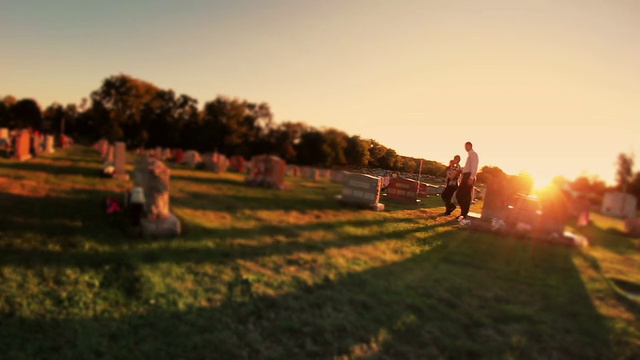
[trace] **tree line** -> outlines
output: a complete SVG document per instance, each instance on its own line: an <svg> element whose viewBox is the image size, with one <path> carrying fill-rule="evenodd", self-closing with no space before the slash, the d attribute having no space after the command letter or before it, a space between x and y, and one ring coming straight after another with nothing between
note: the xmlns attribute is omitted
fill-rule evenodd
<svg viewBox="0 0 640 360"><path fill-rule="evenodd" d="M192 149L202 152L217 151L229 156L236 155L247 157L258 154L274 154L294 164L324 167L375 167L395 171L418 173L421 159L400 155L394 150L372 139L368 139L333 128L317 128L298 121L275 122L269 103L219 96L203 105L202 110L198 110L198 100L188 95L175 93L172 89L162 89L149 82L123 74L105 78L100 86L78 105L53 103L42 111L34 99L18 99L6 95L0 102L0 127L31 128L45 133L69 135L78 142L90 143L104 137L111 141L124 141L128 148L161 147ZM445 176L446 166L438 162L423 159L422 173L437 176Z"/></svg>

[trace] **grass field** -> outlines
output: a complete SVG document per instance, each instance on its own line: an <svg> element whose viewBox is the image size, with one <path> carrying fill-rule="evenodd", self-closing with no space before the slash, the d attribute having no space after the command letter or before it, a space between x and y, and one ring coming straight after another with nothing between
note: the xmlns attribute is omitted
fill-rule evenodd
<svg viewBox="0 0 640 360"><path fill-rule="evenodd" d="M572 249L461 229L452 217L438 217L443 208L439 197L431 197L418 206L388 205L384 213L342 207L335 199L340 185L288 179L290 190L280 191L244 186L241 174L215 174L172 165L171 208L183 221L185 233L177 239L141 239L132 232L123 216L107 217L100 208L101 201L108 195L121 196L127 182L99 178L100 158L90 148L76 147L22 163L0 158L0 358L154 359L263 358L526 359L640 359L640 264L639 239L623 235L620 221L593 214L590 227L575 229L590 238L589 248Z"/></svg>

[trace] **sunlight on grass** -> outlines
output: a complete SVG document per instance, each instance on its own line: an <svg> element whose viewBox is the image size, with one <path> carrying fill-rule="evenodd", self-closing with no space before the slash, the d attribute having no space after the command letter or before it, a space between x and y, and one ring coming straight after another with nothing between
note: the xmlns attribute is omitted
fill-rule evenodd
<svg viewBox="0 0 640 360"><path fill-rule="evenodd" d="M0 220L0 350L10 358L35 357L50 350L61 357L92 358L108 352L122 358L134 352L144 358L181 358L187 352L195 357L210 357L211 345L230 358L479 358L556 357L560 358L631 357L638 354L638 310L619 297L608 278L638 283L638 253L631 251L638 241L620 233L620 223L593 215L594 224L577 230L591 239L591 247L577 250L461 229L453 217L441 217L442 199L431 196L418 205L390 204L383 213L341 206L335 198L342 187L328 182L314 183L287 177L289 190L279 191L246 186L242 174L216 174L172 164L171 209L183 220L184 234L172 239L142 239L130 231L125 216L106 217L99 205L105 196L120 196L129 183L98 178L99 156L87 148L77 147L21 164L0 158L0 199L12 210ZM471 211L481 212L482 202L473 205Z"/></svg>

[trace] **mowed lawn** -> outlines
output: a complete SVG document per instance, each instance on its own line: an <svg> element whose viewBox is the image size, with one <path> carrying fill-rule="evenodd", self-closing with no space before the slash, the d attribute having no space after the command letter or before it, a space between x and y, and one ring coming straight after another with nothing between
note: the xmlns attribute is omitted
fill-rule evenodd
<svg viewBox="0 0 640 360"><path fill-rule="evenodd" d="M101 208L101 201L109 194L121 198L128 182L99 178L100 157L90 149L80 146L21 163L0 158L0 359L62 358L165 359L301 359L306 358L477 359L640 359L640 251L635 249L640 240L623 235L620 221L593 214L593 225L575 230L590 238L590 248L574 249L461 229L453 217L438 217L443 208L439 197L431 197L419 205L392 205L382 212L343 207L335 200L341 185L287 178L289 189L282 191L245 186L242 174L218 174L172 165L171 208L183 221L184 235L173 239L139 239L123 215L108 217Z"/></svg>

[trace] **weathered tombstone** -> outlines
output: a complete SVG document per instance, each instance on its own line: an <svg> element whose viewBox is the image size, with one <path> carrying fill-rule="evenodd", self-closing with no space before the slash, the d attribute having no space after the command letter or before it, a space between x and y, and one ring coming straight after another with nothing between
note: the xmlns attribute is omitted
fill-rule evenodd
<svg viewBox="0 0 640 360"><path fill-rule="evenodd" d="M326 181L330 181L333 172L329 169L319 169L319 176L320 180Z"/></svg>
<svg viewBox="0 0 640 360"><path fill-rule="evenodd" d="M302 177L303 179L315 181L319 181L320 179L320 173L319 169L314 168L305 166L301 168Z"/></svg>
<svg viewBox="0 0 640 360"><path fill-rule="evenodd" d="M637 204L637 198L633 195L621 192L608 192L604 194L602 203L601 212L607 215L619 217L635 217Z"/></svg>
<svg viewBox="0 0 640 360"><path fill-rule="evenodd" d="M331 182L335 183L342 184L345 177L345 171L334 171L331 177Z"/></svg>
<svg viewBox="0 0 640 360"><path fill-rule="evenodd" d="M31 144L31 148L32 156L35 157L39 156L42 152L42 137L40 133L38 132L33 132L32 135Z"/></svg>
<svg viewBox="0 0 640 360"><path fill-rule="evenodd" d="M246 161L243 157L239 156L233 156L230 158L229 165L229 170L233 172L241 173L245 173Z"/></svg>
<svg viewBox="0 0 640 360"><path fill-rule="evenodd" d="M511 205L516 194L521 193L528 193L529 189L523 189L515 179L506 179L502 180L493 180L488 182L485 195L481 218L491 222L493 218L504 221L509 211L509 205Z"/></svg>
<svg viewBox="0 0 640 360"><path fill-rule="evenodd" d="M182 164L184 161L184 151L181 149L176 149L174 152L174 162L177 164Z"/></svg>
<svg viewBox="0 0 640 360"><path fill-rule="evenodd" d="M114 156L114 146L110 144L108 144L107 149L103 158L103 161L104 163L113 164Z"/></svg>
<svg viewBox="0 0 640 360"><path fill-rule="evenodd" d="M8 128L0 128L0 139L9 139L9 132Z"/></svg>
<svg viewBox="0 0 640 360"><path fill-rule="evenodd" d="M113 177L117 179L128 180L130 176L126 172L126 144L123 142L116 142L115 146L114 163L115 171L114 169Z"/></svg>
<svg viewBox="0 0 640 360"><path fill-rule="evenodd" d="M52 135L46 135L45 138L45 152L49 153L53 153L55 151L54 148L54 136Z"/></svg>
<svg viewBox="0 0 640 360"><path fill-rule="evenodd" d="M344 178L341 199L342 202L352 204L369 207L379 211L384 210L384 204L379 203L381 189L382 187L382 178L366 174L346 173Z"/></svg>
<svg viewBox="0 0 640 360"><path fill-rule="evenodd" d="M191 167L194 168L199 164L203 161L202 160L201 156L198 152L193 150L189 150L184 153L184 163L185 163Z"/></svg>
<svg viewBox="0 0 640 360"><path fill-rule="evenodd" d="M170 148L166 148L163 150L163 154L162 159L166 161L167 160L171 160L173 159L173 155L171 150Z"/></svg>
<svg viewBox="0 0 640 360"><path fill-rule="evenodd" d="M107 154L109 146L108 141L104 139L100 141L99 147L99 151L100 155L103 160L106 159Z"/></svg>
<svg viewBox="0 0 640 360"><path fill-rule="evenodd" d="M179 235L181 231L181 225L179 219L169 211L169 206L170 202L169 193L170 169L159 160L152 157L144 156L136 162L134 178L135 185L143 188L144 193L146 217L140 220L143 235L168 236Z"/></svg>
<svg viewBox="0 0 640 360"><path fill-rule="evenodd" d="M16 137L15 143L14 158L20 161L24 161L29 159L32 157L30 151L30 135L28 130L20 130Z"/></svg>
<svg viewBox="0 0 640 360"><path fill-rule="evenodd" d="M206 153L202 155L202 161L206 170L212 171L218 173L226 172L229 165L229 162L225 156L216 152L212 153Z"/></svg>
<svg viewBox="0 0 640 360"><path fill-rule="evenodd" d="M278 157L265 155L257 155L252 158L250 167L250 171L247 176L246 181L249 184L261 186L269 188L284 189L284 178L286 170L286 162Z"/></svg>
<svg viewBox="0 0 640 360"><path fill-rule="evenodd" d="M414 203L417 201L418 187L418 182L414 180L402 178L396 177L398 178L392 178L387 189L387 199L398 202L403 202Z"/></svg>

